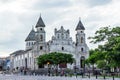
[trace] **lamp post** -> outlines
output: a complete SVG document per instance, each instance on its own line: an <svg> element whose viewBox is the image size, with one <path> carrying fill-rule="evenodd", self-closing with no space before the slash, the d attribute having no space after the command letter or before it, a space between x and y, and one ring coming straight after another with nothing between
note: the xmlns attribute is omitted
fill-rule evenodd
<svg viewBox="0 0 120 80"><path fill-rule="evenodd" d="M47 62L48 68L48 76L50 76L50 71L49 66L50 62Z"/></svg>

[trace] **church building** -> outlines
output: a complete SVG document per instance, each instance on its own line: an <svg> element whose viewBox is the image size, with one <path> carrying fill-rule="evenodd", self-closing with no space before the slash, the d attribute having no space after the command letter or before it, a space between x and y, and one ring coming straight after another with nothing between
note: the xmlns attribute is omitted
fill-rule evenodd
<svg viewBox="0 0 120 80"><path fill-rule="evenodd" d="M26 47L25 50L20 50L16 51L11 54L10 53L11 63L11 68L13 69L20 68L24 67L32 70L36 70L41 67L37 65L36 58L41 55L44 54L54 52L60 52L70 54L72 54L76 61L76 62L71 65L72 64L67 64L68 69L69 68L72 68L76 66L76 67L81 68L83 68L83 61L89 57L89 49L86 43L85 36L85 28L80 19L74 31L76 31L75 37L76 35L76 41L73 41L71 35L70 37L70 32L68 28L66 31L62 25L60 29L55 28L54 30L54 34L51 39L52 40L46 41L46 34L47 30L45 31L46 26L41 16L40 16L36 25L35 26L36 29L32 28L32 29L29 34L25 40L26 44L25 43Z"/></svg>

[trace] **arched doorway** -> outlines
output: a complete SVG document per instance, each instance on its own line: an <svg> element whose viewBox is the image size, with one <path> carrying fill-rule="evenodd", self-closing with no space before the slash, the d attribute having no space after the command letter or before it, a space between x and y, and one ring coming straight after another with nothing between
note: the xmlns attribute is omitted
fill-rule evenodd
<svg viewBox="0 0 120 80"><path fill-rule="evenodd" d="M3 70L3 66L0 65L0 71Z"/></svg>
<svg viewBox="0 0 120 80"><path fill-rule="evenodd" d="M80 67L83 68L85 67L85 63L84 60L85 62L85 57L83 56L81 56L80 61Z"/></svg>
<svg viewBox="0 0 120 80"><path fill-rule="evenodd" d="M25 67L27 70L27 58L25 58Z"/></svg>

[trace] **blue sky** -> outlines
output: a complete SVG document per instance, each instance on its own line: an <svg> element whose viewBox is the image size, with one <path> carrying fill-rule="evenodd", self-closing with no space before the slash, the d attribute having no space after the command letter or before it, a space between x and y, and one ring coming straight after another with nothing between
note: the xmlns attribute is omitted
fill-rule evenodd
<svg viewBox="0 0 120 80"><path fill-rule="evenodd" d="M74 41L75 41L75 29L79 20L79 17L81 17L82 22L84 25L86 29L85 31L86 35L86 40L88 45L90 49L93 48L94 48L98 45L94 45L87 40L88 35L89 36L93 36L96 30L97 30L101 27L108 26L119 26L120 24L120 0L0 0L0 44L0 55L1 57L6 56L15 51L21 49L25 49L25 41L24 41L27 36L32 28L32 26L35 26L40 15L41 12L41 14L43 19L46 25L45 31L46 29L46 35L47 41L50 40L52 35L54 35L54 28L58 28L58 29L62 26L64 26L65 29L70 29L70 34Z"/></svg>

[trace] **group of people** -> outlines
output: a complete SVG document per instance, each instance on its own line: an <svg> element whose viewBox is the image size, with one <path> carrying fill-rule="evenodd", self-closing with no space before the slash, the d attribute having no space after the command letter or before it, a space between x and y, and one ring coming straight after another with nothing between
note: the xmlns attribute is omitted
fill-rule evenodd
<svg viewBox="0 0 120 80"><path fill-rule="evenodd" d="M18 68L20 67L15 67L17 68L12 70L13 74L17 74L15 73L23 75L27 75L27 73L28 69L24 67Z"/></svg>

